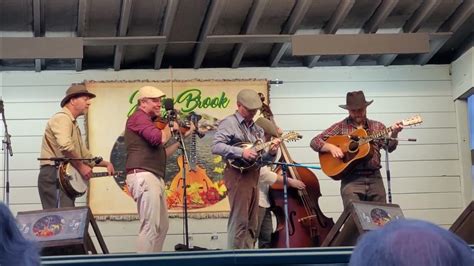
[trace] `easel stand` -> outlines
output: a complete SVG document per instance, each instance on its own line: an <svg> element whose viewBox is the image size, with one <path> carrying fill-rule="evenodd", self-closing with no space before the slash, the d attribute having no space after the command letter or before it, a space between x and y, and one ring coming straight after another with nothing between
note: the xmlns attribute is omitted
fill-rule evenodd
<svg viewBox="0 0 474 266"><path fill-rule="evenodd" d="M53 161L56 171L56 208L60 208L61 207L60 196L60 185L59 174L60 166L65 163L69 163L71 161L89 161L87 162L97 161L98 159L94 157L95 158L76 158L56 157L52 157L48 158L37 158L37 160L42 161Z"/></svg>
<svg viewBox="0 0 474 266"><path fill-rule="evenodd" d="M299 164L277 162L267 161L262 163L264 164L262 165L276 165L280 166L282 170L283 182L283 197L284 203L285 225L285 244L286 248L290 248L289 235L289 221L288 200L288 167L300 167L312 169L321 169L320 167L316 166L311 166Z"/></svg>

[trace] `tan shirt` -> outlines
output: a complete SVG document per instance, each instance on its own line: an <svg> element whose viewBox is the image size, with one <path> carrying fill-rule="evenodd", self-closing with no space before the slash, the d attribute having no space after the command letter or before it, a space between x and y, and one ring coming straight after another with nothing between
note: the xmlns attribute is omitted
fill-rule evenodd
<svg viewBox="0 0 474 266"><path fill-rule="evenodd" d="M85 145L81 136L81 132L76 120L68 109L65 106L61 111L52 116L47 123L44 135L43 136L40 158L61 157L65 157L62 152L67 151L71 152L75 151L82 158L92 158L92 155ZM54 165L54 161L40 161L40 165Z"/></svg>

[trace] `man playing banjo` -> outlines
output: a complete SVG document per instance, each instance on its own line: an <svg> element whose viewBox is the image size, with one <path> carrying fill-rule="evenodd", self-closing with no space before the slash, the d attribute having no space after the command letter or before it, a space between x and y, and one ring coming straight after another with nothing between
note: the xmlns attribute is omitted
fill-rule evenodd
<svg viewBox="0 0 474 266"><path fill-rule="evenodd" d="M90 100L96 96L88 91L83 84L74 84L66 90L66 94L61 103L62 110L52 116L47 123L43 137L40 158L67 158L72 159L68 162L77 170L84 180L88 180L93 176L92 167L97 166L106 167L109 175L114 174L114 167L109 161L100 160L92 161L93 156L84 144L79 127L77 123L77 118L87 112L90 104ZM41 160L38 181L38 189L43 209L57 208L57 173L54 160ZM60 190L59 195L59 207L74 207L75 197L68 196L64 191ZM76 159L89 159L84 161Z"/></svg>

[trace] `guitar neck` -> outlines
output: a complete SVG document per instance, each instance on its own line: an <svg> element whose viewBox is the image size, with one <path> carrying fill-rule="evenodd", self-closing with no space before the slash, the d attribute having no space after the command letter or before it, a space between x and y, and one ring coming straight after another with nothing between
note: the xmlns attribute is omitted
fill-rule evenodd
<svg viewBox="0 0 474 266"><path fill-rule="evenodd" d="M377 131L373 133L365 138L364 139L365 143L367 143L375 139L386 136L387 135L391 132L392 132L393 128L392 127L388 127L382 130L378 131Z"/></svg>

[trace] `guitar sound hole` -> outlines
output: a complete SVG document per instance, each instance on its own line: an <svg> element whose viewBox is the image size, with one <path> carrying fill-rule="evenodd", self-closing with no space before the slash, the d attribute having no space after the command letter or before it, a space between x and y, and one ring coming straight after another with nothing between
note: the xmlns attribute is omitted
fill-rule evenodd
<svg viewBox="0 0 474 266"><path fill-rule="evenodd" d="M353 153L356 152L357 152L357 151L359 147L358 143L354 141L351 141L349 144L349 148L348 146L349 152Z"/></svg>

